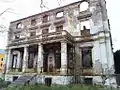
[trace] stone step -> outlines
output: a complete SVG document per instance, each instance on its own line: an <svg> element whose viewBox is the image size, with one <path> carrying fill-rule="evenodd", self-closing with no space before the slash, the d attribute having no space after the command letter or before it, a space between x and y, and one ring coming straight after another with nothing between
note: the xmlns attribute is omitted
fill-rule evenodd
<svg viewBox="0 0 120 90"><path fill-rule="evenodd" d="M23 85L29 84L35 76L36 75L25 75L21 76L16 80L11 83L10 86L14 86Z"/></svg>

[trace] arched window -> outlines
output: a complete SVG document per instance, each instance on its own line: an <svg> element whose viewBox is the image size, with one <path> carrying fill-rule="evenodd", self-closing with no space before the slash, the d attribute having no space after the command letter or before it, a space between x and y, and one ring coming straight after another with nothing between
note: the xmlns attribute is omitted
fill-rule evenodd
<svg viewBox="0 0 120 90"><path fill-rule="evenodd" d="M89 3L85 1L81 3L80 6L80 12L87 10L89 7Z"/></svg>
<svg viewBox="0 0 120 90"><path fill-rule="evenodd" d="M16 28L19 29L23 27L22 23L20 22L21 23L17 23Z"/></svg>

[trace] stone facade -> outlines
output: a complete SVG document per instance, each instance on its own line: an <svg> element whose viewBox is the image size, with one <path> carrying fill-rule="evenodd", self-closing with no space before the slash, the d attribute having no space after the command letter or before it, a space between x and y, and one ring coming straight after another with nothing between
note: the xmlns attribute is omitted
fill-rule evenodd
<svg viewBox="0 0 120 90"><path fill-rule="evenodd" d="M96 79L96 77L102 78L101 77L101 75L106 74L113 74L114 70L113 65L114 67L111 39L106 8L106 2L103 0L81 0L81 1L70 4L56 9L54 9L18 20L11 22L10 25L8 38L8 42L7 51L8 51L6 61L7 65L6 74L6 80L8 80L12 81L11 77L16 75L19 76L26 74L37 74L38 76L38 82L40 82L44 83L45 81L45 77L51 77L52 79L52 84L67 84L71 82L73 76L77 75L78 76L84 76L87 78L92 78L94 83L101 81L100 79Z"/></svg>

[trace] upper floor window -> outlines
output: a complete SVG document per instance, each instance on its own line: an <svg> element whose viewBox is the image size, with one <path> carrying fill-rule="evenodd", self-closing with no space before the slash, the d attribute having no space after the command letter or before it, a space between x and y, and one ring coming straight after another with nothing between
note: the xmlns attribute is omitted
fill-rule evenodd
<svg viewBox="0 0 120 90"><path fill-rule="evenodd" d="M48 22L49 18L49 17L50 16L46 15L44 16L43 17L42 23L43 22L44 23Z"/></svg>
<svg viewBox="0 0 120 90"><path fill-rule="evenodd" d="M20 35L19 34L15 34L15 39L19 39L20 37Z"/></svg>
<svg viewBox="0 0 120 90"><path fill-rule="evenodd" d="M32 32L31 31L30 36L36 36L36 32Z"/></svg>
<svg viewBox="0 0 120 90"><path fill-rule="evenodd" d="M36 25L36 19L32 19L31 21L31 25Z"/></svg>
<svg viewBox="0 0 120 90"><path fill-rule="evenodd" d="M3 58L1 58L1 61L3 61Z"/></svg>
<svg viewBox="0 0 120 90"><path fill-rule="evenodd" d="M82 65L84 68L88 68L93 67L92 60L92 47L86 47L82 48Z"/></svg>
<svg viewBox="0 0 120 90"><path fill-rule="evenodd" d="M43 29L42 32L42 34L47 34L48 33L48 29Z"/></svg>
<svg viewBox="0 0 120 90"><path fill-rule="evenodd" d="M21 23L17 23L16 28L18 29L22 28L22 23L20 22Z"/></svg>
<svg viewBox="0 0 120 90"><path fill-rule="evenodd" d="M90 29L90 21L88 20L86 21L82 21L81 24L81 30L85 30L85 28L88 29Z"/></svg>
<svg viewBox="0 0 120 90"><path fill-rule="evenodd" d="M63 30L63 25L58 26L56 28L57 33L58 32L62 30Z"/></svg>
<svg viewBox="0 0 120 90"><path fill-rule="evenodd" d="M80 6L80 12L87 10L89 7L89 3L85 1L81 3Z"/></svg>
<svg viewBox="0 0 120 90"><path fill-rule="evenodd" d="M56 19L57 18L63 17L64 14L62 10L60 13L59 11L56 15Z"/></svg>

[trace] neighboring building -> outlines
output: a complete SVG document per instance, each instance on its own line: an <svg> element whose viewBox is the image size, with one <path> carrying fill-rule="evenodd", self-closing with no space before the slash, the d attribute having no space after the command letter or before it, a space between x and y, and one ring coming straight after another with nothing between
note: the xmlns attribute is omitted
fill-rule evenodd
<svg viewBox="0 0 120 90"><path fill-rule="evenodd" d="M4 66L5 54L5 50L1 49L0 50L0 73L3 73L4 71Z"/></svg>
<svg viewBox="0 0 120 90"><path fill-rule="evenodd" d="M5 79L9 81L11 81L16 80L14 79L21 76L28 75L37 74L37 82L45 83L45 82L47 78L51 78L52 84L66 84L70 83L73 79L71 79L73 75L78 76L84 76L84 81L90 83L98 83L102 82L101 80L101 76L99 75L106 74L113 74L114 72L114 67L111 39L107 14L106 3L104 0L82 0L78 2L77 2L61 7L47 11L31 16L18 20L11 22L10 25L8 37L7 54L7 61L6 74Z"/></svg>

